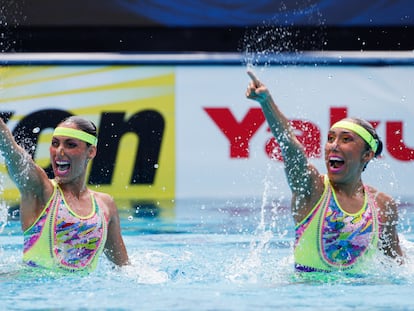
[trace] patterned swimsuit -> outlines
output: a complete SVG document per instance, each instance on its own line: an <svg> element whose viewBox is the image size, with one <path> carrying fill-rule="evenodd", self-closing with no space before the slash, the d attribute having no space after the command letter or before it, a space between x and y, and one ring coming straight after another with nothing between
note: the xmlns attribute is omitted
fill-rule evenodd
<svg viewBox="0 0 414 311"><path fill-rule="evenodd" d="M335 193L327 178L325 176L325 189L321 198L309 215L300 223L296 227L296 237L294 254L295 256L295 266L297 271L332 271L339 270L356 271L361 272L358 267L361 262L371 254L377 250L379 235L379 225L376 202L365 186L365 198L363 207L357 213L351 214L344 211L340 206L336 198Z"/></svg>
<svg viewBox="0 0 414 311"><path fill-rule="evenodd" d="M27 264L31 266L62 270L67 271L77 271L81 270L89 272L95 269L99 256L102 252L105 244L107 233L107 221L103 212L99 207L93 195L90 196L93 203L92 212L87 216L83 217L78 215L70 209L65 200L62 192L58 185L54 181L54 192L41 214L32 226L24 232L24 238L23 261Z"/></svg>

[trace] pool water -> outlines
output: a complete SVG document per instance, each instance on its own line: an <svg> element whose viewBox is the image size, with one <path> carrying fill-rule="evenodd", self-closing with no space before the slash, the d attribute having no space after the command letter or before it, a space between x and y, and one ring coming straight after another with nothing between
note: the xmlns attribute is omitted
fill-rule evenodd
<svg viewBox="0 0 414 311"><path fill-rule="evenodd" d="M9 221L4 227L0 235L0 286L1 308L5 310L275 310L414 310L412 299L414 279L414 266L411 261L414 255L414 235L411 228L414 218L414 206L405 203L401 208L399 229L402 245L407 255L407 263L403 266L395 266L382 257L374 261L372 268L365 276L354 277L338 274L301 278L294 275L292 268L293 225L286 202L273 202L264 204L261 199L229 200L177 200L174 208L164 213L156 213L128 210L120 210L122 230L132 265L121 269L113 269L104 256L96 272L87 276L68 275L63 276L23 270L20 264L22 247L22 237L19 221Z"/></svg>

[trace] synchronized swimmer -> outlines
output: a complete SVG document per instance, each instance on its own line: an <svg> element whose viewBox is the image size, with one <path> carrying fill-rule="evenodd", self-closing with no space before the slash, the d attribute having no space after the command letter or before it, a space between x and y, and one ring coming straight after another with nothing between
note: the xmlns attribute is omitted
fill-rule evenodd
<svg viewBox="0 0 414 311"><path fill-rule="evenodd" d="M315 271L346 271L350 273L359 273L364 271L364 264L378 249L401 264L403 257L396 228L398 220L397 205L393 198L362 182L362 173L370 161L381 154L382 143L373 127L367 121L356 118L346 118L334 124L329 131L325 148L325 161L327 173L322 175L309 161L288 120L275 103L267 87L257 79L253 72L248 71L251 81L247 87L246 96L260 104L273 135L280 146L283 157L286 177L292 193L291 208L294 221L296 238L294 249L295 270L304 272Z"/></svg>
<svg viewBox="0 0 414 311"><path fill-rule="evenodd" d="M96 128L93 123L80 117L72 116L61 122L54 131L50 149L50 159L53 167L54 179L49 179L44 170L36 164L27 152L17 143L6 125L0 117L0 150L5 159L8 170L21 195L20 210L21 225L24 237L23 262L31 267L40 267L57 271L78 271L91 272L96 268L99 256L103 251L113 263L119 266L127 265L129 261L127 253L120 230L120 222L117 208L112 197L107 194L91 190L86 187L85 181L86 171L89 161L95 157L97 150Z"/></svg>

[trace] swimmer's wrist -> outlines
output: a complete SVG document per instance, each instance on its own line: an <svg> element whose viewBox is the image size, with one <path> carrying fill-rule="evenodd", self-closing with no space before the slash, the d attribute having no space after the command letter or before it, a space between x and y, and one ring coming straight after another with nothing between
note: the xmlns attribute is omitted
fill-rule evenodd
<svg viewBox="0 0 414 311"><path fill-rule="evenodd" d="M268 105L274 103L274 102L270 94L261 94L261 96L258 96L257 100L262 106L264 105Z"/></svg>

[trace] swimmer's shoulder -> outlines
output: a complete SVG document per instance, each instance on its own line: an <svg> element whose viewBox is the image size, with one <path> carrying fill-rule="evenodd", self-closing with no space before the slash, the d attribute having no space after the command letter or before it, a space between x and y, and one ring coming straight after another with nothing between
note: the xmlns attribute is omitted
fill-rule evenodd
<svg viewBox="0 0 414 311"><path fill-rule="evenodd" d="M102 192L100 192L89 189L89 190L96 200L97 203L99 207L103 209L110 215L117 211L116 203L115 202L114 198L110 195L106 193Z"/></svg>
<svg viewBox="0 0 414 311"><path fill-rule="evenodd" d="M381 212L381 215L385 215L396 214L396 213L398 206L398 201L390 195L386 193L382 192L375 188L371 186L370 186L365 185L367 190L374 199L378 208Z"/></svg>

